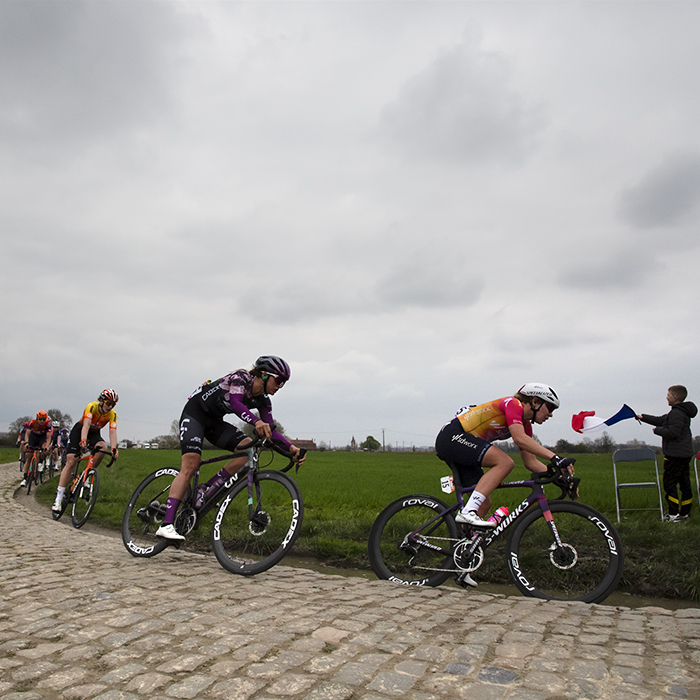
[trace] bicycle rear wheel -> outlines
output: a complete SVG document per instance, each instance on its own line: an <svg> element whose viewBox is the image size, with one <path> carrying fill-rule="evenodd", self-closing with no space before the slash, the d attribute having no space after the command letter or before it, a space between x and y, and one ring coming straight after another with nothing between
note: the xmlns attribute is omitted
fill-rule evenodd
<svg viewBox="0 0 700 700"><path fill-rule="evenodd" d="M458 571L453 561L453 545L460 538L459 529L451 513L440 514L450 507L439 499L423 494L415 494L400 498L388 505L377 517L370 532L368 544L370 565L379 578L406 585L427 586L438 586Z"/></svg>
<svg viewBox="0 0 700 700"><path fill-rule="evenodd" d="M89 517L93 509L96 502L99 488L99 473L94 469L89 469L78 484L72 496L72 504L71 517L72 523L75 528L79 528L83 526Z"/></svg>
<svg viewBox="0 0 700 700"><path fill-rule="evenodd" d="M125 509L122 524L122 536L123 542L128 552L134 557L150 557L156 555L168 546L169 541L161 537L156 537L155 533L162 524L165 515L168 495L171 484L179 472L179 468L167 467L156 471L145 478L133 493Z"/></svg>
<svg viewBox="0 0 700 700"><path fill-rule="evenodd" d="M301 493L293 480L282 473L270 470L257 472L254 477L253 500L253 518L249 517L247 477L226 494L217 511L212 530L212 544L215 555L222 566L230 572L243 575L253 575L268 569L280 561L291 548L300 532L303 518L303 505Z"/></svg>
<svg viewBox="0 0 700 700"><path fill-rule="evenodd" d="M624 558L621 540L614 528L602 514L583 504L564 502L549 503L553 521L562 545L556 545L551 527L545 519L539 506L524 516L514 529L507 545L507 563L510 576L516 586L524 595L538 598L599 603L609 596L617 586L623 571Z"/></svg>

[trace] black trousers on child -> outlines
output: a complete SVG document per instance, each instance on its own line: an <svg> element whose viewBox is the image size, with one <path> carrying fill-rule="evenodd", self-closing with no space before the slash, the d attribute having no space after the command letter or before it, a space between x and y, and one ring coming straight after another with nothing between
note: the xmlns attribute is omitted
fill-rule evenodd
<svg viewBox="0 0 700 700"><path fill-rule="evenodd" d="M689 515L692 503L692 494L690 478L690 458L673 458L665 457L663 465L663 486L668 504L669 515ZM680 501L678 497L678 486L680 489Z"/></svg>

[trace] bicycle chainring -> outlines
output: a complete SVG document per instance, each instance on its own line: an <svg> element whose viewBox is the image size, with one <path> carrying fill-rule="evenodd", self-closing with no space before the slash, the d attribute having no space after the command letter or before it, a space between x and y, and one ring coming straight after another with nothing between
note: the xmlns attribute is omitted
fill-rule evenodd
<svg viewBox="0 0 700 700"><path fill-rule="evenodd" d="M484 553L482 548L479 544L472 552L472 541L468 539L459 541L455 547L453 558L456 567L462 571L469 573L476 571L482 565L484 558Z"/></svg>
<svg viewBox="0 0 700 700"><path fill-rule="evenodd" d="M197 514L193 507L186 507L181 510L178 513L175 520L174 525L177 532L185 536L191 532L197 524Z"/></svg>

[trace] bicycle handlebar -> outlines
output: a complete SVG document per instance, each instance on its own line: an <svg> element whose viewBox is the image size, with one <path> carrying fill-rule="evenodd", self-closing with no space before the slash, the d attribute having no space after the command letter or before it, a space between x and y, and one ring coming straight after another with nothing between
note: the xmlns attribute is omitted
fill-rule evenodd
<svg viewBox="0 0 700 700"><path fill-rule="evenodd" d="M535 475L534 483L541 485L554 484L561 489L561 494L560 498L566 498L568 496L573 499L578 498L578 487L580 479L562 471L550 462L546 472L540 472ZM575 463L575 458L570 460L572 467Z"/></svg>
<svg viewBox="0 0 700 700"><path fill-rule="evenodd" d="M89 452L93 456L99 453L109 455L111 456L111 460L104 467L109 468L113 465L117 458L110 450L106 450L95 447L91 448L82 448L86 453ZM85 458L84 454L81 459Z"/></svg>
<svg viewBox="0 0 700 700"><path fill-rule="evenodd" d="M248 450L254 447L259 447L261 449L269 449L289 459L289 463L283 468L278 471L287 472L296 464L296 470L298 473L299 465L299 460L303 458L307 452L305 448L300 448L299 455L295 458L290 451L287 450L273 440L266 437L255 434L251 440L243 449ZM245 456L246 452L239 448L230 454L236 455Z"/></svg>

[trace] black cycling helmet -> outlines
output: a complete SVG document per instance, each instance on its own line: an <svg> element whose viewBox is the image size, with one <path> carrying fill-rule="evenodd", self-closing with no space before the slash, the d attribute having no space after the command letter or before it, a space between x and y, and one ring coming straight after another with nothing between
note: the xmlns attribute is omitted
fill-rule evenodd
<svg viewBox="0 0 700 700"><path fill-rule="evenodd" d="M281 382L285 382L289 380L291 375L291 370L288 364L280 357L272 355L258 357L253 368L264 373L274 376Z"/></svg>

